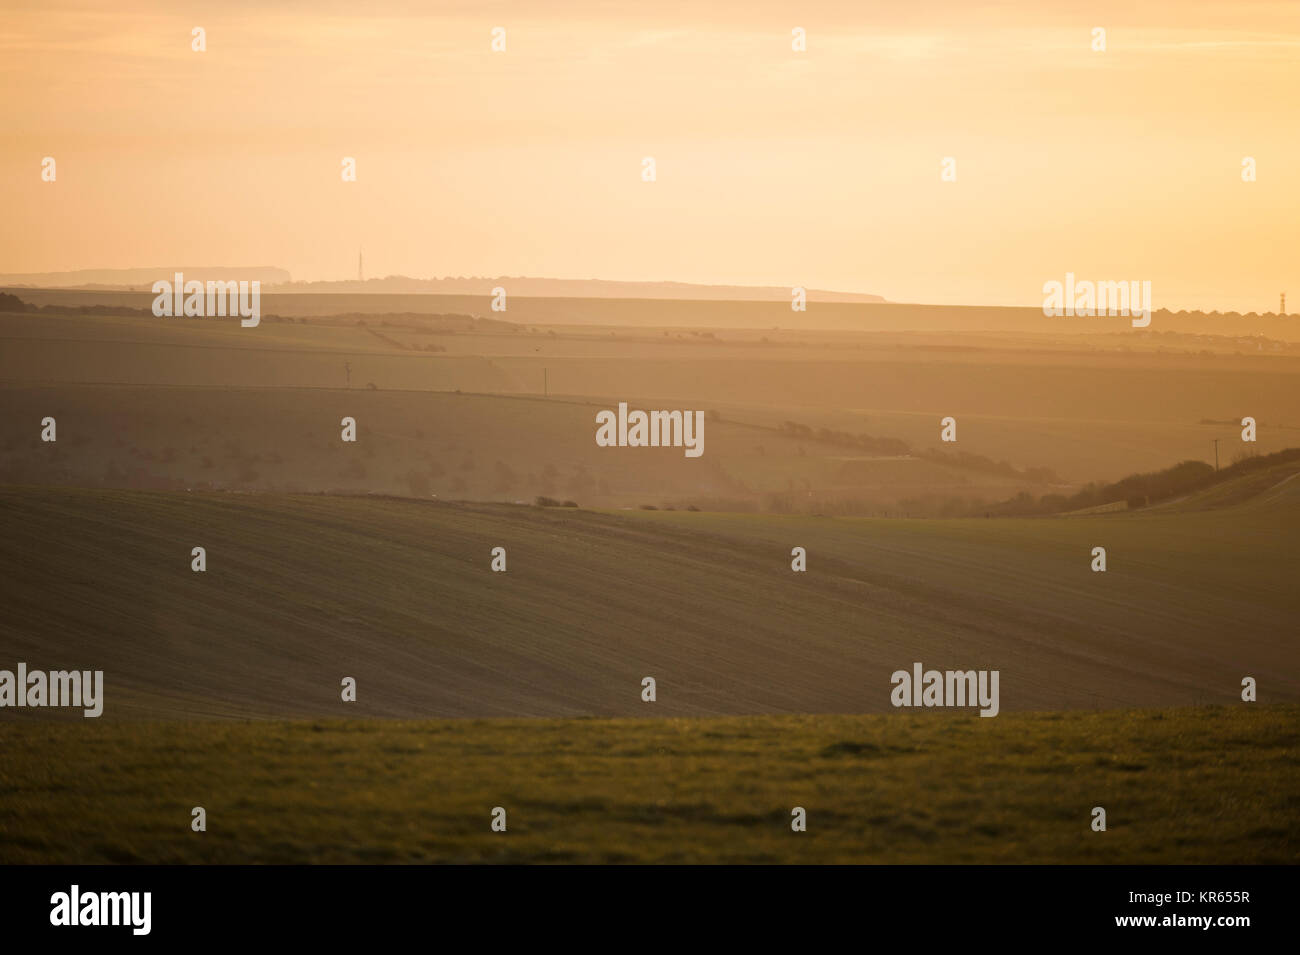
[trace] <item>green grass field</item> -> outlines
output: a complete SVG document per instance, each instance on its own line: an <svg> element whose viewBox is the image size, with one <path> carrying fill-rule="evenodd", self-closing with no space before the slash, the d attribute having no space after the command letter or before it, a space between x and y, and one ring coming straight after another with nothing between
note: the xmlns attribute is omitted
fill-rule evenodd
<svg viewBox="0 0 1300 955"><path fill-rule="evenodd" d="M1300 857L1300 706L1233 706L1097 713L1007 714L994 719L945 714L874 716L767 716L694 720L382 721L41 724L0 724L0 863L691 862L864 863L1296 863ZM507 832L490 831L490 814L496 805L507 809ZM191 808L207 810L207 832L191 832ZM1093 806L1106 808L1108 831L1090 830ZM791 809L807 810L807 832L791 831Z"/></svg>

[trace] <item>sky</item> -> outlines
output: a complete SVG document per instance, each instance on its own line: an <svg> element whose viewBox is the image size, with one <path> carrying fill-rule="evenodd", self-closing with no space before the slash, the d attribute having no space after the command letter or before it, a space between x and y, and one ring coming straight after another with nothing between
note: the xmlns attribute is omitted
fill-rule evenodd
<svg viewBox="0 0 1300 955"><path fill-rule="evenodd" d="M1150 280L1155 307L1272 312L1285 289L1300 304L1300 1L808 3L804 2L513 3L253 2L98 4L0 1L0 273L190 265L284 267L298 280L355 278L358 247L364 248L367 276L510 275L792 286L873 293L908 303L1040 305L1047 280ZM1258 180L1242 182L1242 158L1254 157ZM342 181L342 157L355 158L357 181ZM492 51L492 28L505 28L505 52ZM793 28L806 30L806 52L792 51ZM192 51L192 28L205 30L206 52ZM45 156L55 158L56 181L41 180ZM643 158L654 157L656 181L642 181ZM1094 51L1093 28L1106 29L1106 51ZM955 159L955 182L941 178L944 157Z"/></svg>

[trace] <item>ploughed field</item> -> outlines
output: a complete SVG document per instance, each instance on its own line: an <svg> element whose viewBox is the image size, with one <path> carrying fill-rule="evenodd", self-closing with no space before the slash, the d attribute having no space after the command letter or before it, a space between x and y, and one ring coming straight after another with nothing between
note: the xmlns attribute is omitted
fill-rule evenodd
<svg viewBox="0 0 1300 955"><path fill-rule="evenodd" d="M612 511L377 498L0 487L0 570L6 582L6 612L0 620L0 668L103 670L105 722L128 718L689 716L891 712L891 673L912 668L1000 671L1000 711L1179 706L1239 702L1243 677L1257 680L1259 703L1300 702L1300 655L1293 638L1300 597L1293 583L1300 482L1292 480L1228 506L1024 520L889 520L672 511ZM0 719L76 718L64 710L3 708ZM658 683L655 703L641 701L641 683L649 675ZM344 677L357 680L357 702L340 700ZM790 569L794 547L806 550L807 572ZM1097 546L1107 548L1107 572L1091 571ZM193 548L206 548L206 571L192 571ZM493 548L504 548L506 572L492 571Z"/></svg>

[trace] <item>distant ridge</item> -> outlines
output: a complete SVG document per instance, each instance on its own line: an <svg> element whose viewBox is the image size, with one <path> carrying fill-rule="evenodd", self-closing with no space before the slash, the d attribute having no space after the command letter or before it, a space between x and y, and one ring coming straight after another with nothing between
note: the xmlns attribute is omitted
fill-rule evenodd
<svg viewBox="0 0 1300 955"><path fill-rule="evenodd" d="M290 282L274 291L283 292L373 294L393 294L490 295L494 287L504 287L510 296L550 298L660 299L664 300L791 302L792 287L780 286L709 285L667 281L647 282L592 279L564 279L502 276L496 277L449 277L433 279L417 279L404 276L389 276L362 281L354 280L303 282ZM885 303L886 299L874 294L807 289L807 301L823 303Z"/></svg>
<svg viewBox="0 0 1300 955"><path fill-rule="evenodd" d="M265 291L323 294L419 294L488 296L496 286L504 287L510 296L548 298L647 299L669 300L791 302L792 287L690 284L679 282L648 282L517 277L453 277L422 279L400 276L355 280L294 282L287 270L268 266L238 267L179 266L130 269L92 269L61 272L0 274L0 287L105 290L148 290L159 278L171 281L175 272L182 272L187 280L258 280ZM873 294L807 289L808 303L885 303L887 299Z"/></svg>
<svg viewBox="0 0 1300 955"><path fill-rule="evenodd" d="M264 286L289 283L292 277L287 270L266 266L232 267L187 266L123 269L91 269L57 272L0 274L0 285L13 287L115 289L150 288L154 282L161 279L172 281L175 272L183 273L186 280L213 281L245 280L261 282Z"/></svg>

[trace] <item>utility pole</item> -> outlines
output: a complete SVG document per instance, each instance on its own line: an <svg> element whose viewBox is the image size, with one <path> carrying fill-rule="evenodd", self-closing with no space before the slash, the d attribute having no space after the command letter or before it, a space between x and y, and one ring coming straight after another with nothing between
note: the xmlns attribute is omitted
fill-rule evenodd
<svg viewBox="0 0 1300 955"><path fill-rule="evenodd" d="M347 382L347 387L351 388L350 387L350 362L345 361L345 370Z"/></svg>
<svg viewBox="0 0 1300 955"><path fill-rule="evenodd" d="M1281 296L1280 307L1279 311L1281 316L1286 316L1286 293L1282 291Z"/></svg>
<svg viewBox="0 0 1300 955"><path fill-rule="evenodd" d="M1218 451L1219 439L1214 439L1215 453L1215 468L1216 474L1219 470L1219 460Z"/></svg>
<svg viewBox="0 0 1300 955"><path fill-rule="evenodd" d="M548 369L544 367L543 371L544 373L544 397L548 397Z"/></svg>

